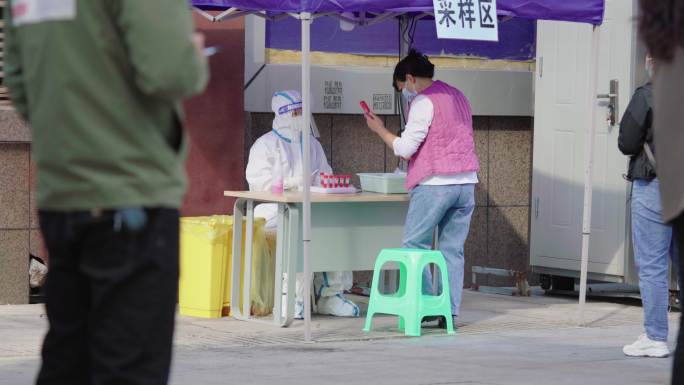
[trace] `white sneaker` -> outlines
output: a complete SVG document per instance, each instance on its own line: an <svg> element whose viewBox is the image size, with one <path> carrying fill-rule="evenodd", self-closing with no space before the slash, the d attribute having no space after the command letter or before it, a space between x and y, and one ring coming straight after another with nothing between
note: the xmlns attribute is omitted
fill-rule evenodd
<svg viewBox="0 0 684 385"><path fill-rule="evenodd" d="M359 306L347 299L343 295L338 293L337 295L328 297L323 297L318 300L317 309L319 314L336 316L341 317L351 317L356 318L360 316L360 311Z"/></svg>
<svg viewBox="0 0 684 385"><path fill-rule="evenodd" d="M642 334L635 342L629 345L625 345L623 348L623 353L628 356L637 357L651 357L660 358L667 357L670 353L668 346L665 342L651 340L646 334Z"/></svg>
<svg viewBox="0 0 684 385"><path fill-rule="evenodd" d="M296 301L295 304L295 312L294 319L301 320L304 318L304 305L303 301Z"/></svg>

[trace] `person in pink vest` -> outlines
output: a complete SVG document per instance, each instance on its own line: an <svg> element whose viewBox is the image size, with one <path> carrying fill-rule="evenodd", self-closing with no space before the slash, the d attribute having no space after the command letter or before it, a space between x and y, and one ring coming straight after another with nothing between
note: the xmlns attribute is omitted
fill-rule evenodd
<svg viewBox="0 0 684 385"><path fill-rule="evenodd" d="M365 113L368 126L394 151L395 155L409 161L406 185L410 195L410 203L405 225L403 243L405 248L432 249L434 229L438 228L438 245L446 260L451 298L451 310L454 317L458 315L463 290L464 268L464 244L469 232L471 217L475 207L475 186L478 182L479 161L476 154L473 134L471 109L468 101L461 91L439 80L433 81L434 66L427 57L415 50L411 50L407 57L400 61L394 69L393 87L409 101L409 111L405 130L399 137L390 132L373 112ZM423 275L422 289L425 294L433 294L431 273L427 268ZM439 325L444 328L445 320L440 319ZM427 317L424 321L435 320Z"/></svg>

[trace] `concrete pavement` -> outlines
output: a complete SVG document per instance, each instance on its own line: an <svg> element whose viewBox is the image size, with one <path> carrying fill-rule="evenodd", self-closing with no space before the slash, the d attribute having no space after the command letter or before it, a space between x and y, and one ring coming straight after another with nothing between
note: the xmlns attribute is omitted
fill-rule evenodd
<svg viewBox="0 0 684 385"><path fill-rule="evenodd" d="M540 296L525 298L471 292L464 294L463 313L456 336L446 336L437 328L425 328L423 338L406 338L396 331L396 320L392 317L377 317L373 332L367 335L362 332L363 319L336 319L328 317L314 317L314 343L304 345L302 323L298 322L286 329L225 319L207 320L179 316L172 379L173 385L208 384L404 384L408 385L493 384L669 384L671 359L628 358L621 353L621 345L632 342L641 332L641 307L633 302L588 302L585 327L576 327L576 299ZM39 347L46 325L42 305L0 306L0 385L30 384L39 365ZM670 315L671 341L675 340L678 312Z"/></svg>

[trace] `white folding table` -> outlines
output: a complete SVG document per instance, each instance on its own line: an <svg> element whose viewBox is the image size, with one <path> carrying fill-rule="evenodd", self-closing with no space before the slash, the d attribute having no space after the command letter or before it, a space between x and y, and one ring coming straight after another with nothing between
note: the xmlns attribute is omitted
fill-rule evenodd
<svg viewBox="0 0 684 385"><path fill-rule="evenodd" d="M234 318L251 321L266 322L285 327L292 323L294 314L295 273L303 271L302 250L302 210L303 194L295 192L276 195L268 192L225 191L224 196L237 198L234 208L234 222L232 250L231 311ZM379 194L363 192L356 194L311 194L312 213L311 272L373 270L376 257L383 248L401 247L404 224L408 207L409 197L405 194ZM276 203L278 207L273 320L254 319L250 315L250 300L254 206L259 203ZM242 222L246 214L246 225L244 267L242 271L239 257L242 253ZM240 281L240 273L243 277L243 308L239 309ZM283 317L281 297L286 296L287 311ZM283 294L283 272L287 277L287 289Z"/></svg>

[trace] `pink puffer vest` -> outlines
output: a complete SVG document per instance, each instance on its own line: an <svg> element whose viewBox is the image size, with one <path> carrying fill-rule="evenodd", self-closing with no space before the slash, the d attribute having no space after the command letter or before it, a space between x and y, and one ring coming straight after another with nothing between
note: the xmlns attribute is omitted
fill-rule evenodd
<svg viewBox="0 0 684 385"><path fill-rule="evenodd" d="M407 189L410 190L427 178L435 175L454 174L466 172L479 171L479 162L476 154L473 134L471 109L467 99L459 90L440 81L435 81L432 85L419 94L429 97L433 105L434 115L428 133L424 141L409 162L406 184Z"/></svg>

